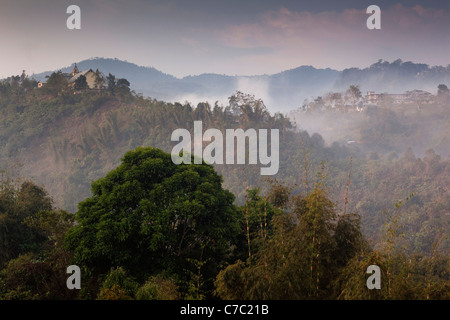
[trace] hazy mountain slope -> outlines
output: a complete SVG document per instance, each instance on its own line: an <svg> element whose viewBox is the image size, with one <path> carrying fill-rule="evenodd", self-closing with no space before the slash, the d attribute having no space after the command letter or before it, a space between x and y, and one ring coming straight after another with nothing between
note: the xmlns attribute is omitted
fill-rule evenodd
<svg viewBox="0 0 450 320"><path fill-rule="evenodd" d="M227 102L227 98L237 91L248 93L262 99L270 111L275 112L280 111L285 113L302 105L305 99L312 99L332 91L344 91L352 84L359 85L363 95L368 91L399 93L409 90L424 90L434 93L439 83L450 84L450 66L445 67L437 66L431 67L425 64L409 62L404 62L399 59L391 63L380 60L366 68L351 68L339 71L328 68L324 69L318 69L311 66L303 66L271 75L234 76L214 74L204 74L188 76L180 79L151 67L144 67L128 62L116 59L94 58L76 63L80 70L93 69L98 69L106 75L110 73L119 78L125 78L130 81L132 90L145 96L171 102L183 102L187 101L195 104L206 101L213 103L217 101L224 106ZM45 80L45 76L51 74L51 71L33 75L36 80ZM64 72L71 72L74 65L60 69Z"/></svg>
<svg viewBox="0 0 450 320"><path fill-rule="evenodd" d="M311 66L303 66L289 70L270 76L270 95L277 105L284 111L298 107L302 104L304 99L323 94L329 90L339 78L340 74L338 71L327 68L328 69L317 69Z"/></svg>

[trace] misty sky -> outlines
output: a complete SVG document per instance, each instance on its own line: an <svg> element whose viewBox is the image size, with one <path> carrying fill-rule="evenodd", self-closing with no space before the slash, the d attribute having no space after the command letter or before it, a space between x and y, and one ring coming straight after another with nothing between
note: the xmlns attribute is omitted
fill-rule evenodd
<svg viewBox="0 0 450 320"><path fill-rule="evenodd" d="M318 68L330 67L339 70L349 67L366 67L380 59L392 61L398 58L408 61L447 66L450 62L450 0L417 1L355 0L276 1L260 0L221 1L179 0L166 1L150 0L0 0L0 78L22 73L23 68L29 74L66 67L75 62L94 57L118 58L144 66L150 66L179 77L204 73L216 73L232 75L270 74L304 65L311 65ZM81 9L81 30L67 30L66 25L66 7L76 3ZM366 9L371 3L381 7L381 30L367 30L366 25Z"/></svg>

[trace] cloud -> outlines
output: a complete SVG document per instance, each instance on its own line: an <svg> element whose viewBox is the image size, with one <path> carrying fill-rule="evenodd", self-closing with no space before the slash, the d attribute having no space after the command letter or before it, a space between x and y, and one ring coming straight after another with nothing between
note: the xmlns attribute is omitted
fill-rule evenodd
<svg viewBox="0 0 450 320"><path fill-rule="evenodd" d="M267 47L272 48L274 52L267 54L267 61L283 61L285 65L293 65L310 64L320 67L330 66L337 68L358 65L366 65L380 58L387 59L415 59L423 62L448 64L447 58L442 52L448 51L450 41L450 11L440 9L426 8L419 5L408 7L399 4L382 10L381 19L382 30L367 30L366 21L369 16L364 10L348 9L339 12L333 11L327 11L315 13L293 11L283 7L278 10L270 10L261 15L257 22L230 26L219 33L218 37L223 45L238 48ZM441 55L430 56L427 51L440 51ZM403 56L391 57L392 52L402 52ZM385 48L395 48L386 51Z"/></svg>
<svg viewBox="0 0 450 320"><path fill-rule="evenodd" d="M269 80L264 78L242 77L238 77L237 90L249 94L254 95L257 99L261 99L266 103L264 104L270 105L272 101L269 92Z"/></svg>

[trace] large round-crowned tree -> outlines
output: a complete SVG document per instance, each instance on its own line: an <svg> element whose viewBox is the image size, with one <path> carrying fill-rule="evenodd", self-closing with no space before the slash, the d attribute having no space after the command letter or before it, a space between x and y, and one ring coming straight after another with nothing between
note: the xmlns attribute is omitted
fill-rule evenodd
<svg viewBox="0 0 450 320"><path fill-rule="evenodd" d="M74 252L74 262L94 274L105 274L111 267L122 266L139 278L161 273L174 275L182 281L188 281L189 274L197 273L199 265L203 281L214 278L230 250L234 237L239 231L233 194L221 187L222 179L214 170L212 166L207 164L174 164L171 159L171 155L158 149L140 147L125 154L119 167L108 173L105 177L93 182L91 187L93 195L79 204L76 216L78 224L69 231L66 238L66 246Z"/></svg>

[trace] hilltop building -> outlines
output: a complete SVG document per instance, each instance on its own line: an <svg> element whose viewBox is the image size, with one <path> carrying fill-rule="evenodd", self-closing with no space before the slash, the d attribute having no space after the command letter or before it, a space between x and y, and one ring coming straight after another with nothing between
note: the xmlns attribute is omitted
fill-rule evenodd
<svg viewBox="0 0 450 320"><path fill-rule="evenodd" d="M85 70L80 72L76 64L75 65L71 73L61 73L66 78L69 85L73 87L76 81L79 77L84 76L89 89L97 90L101 90L105 89L105 81L106 83L105 77L102 73L98 71L94 71L91 69ZM46 83L39 81L38 84L38 88L41 88ZM50 76L46 76L47 79Z"/></svg>
<svg viewBox="0 0 450 320"><path fill-rule="evenodd" d="M72 78L68 79L68 81L69 85L73 85L78 78L82 76L86 77L87 86L88 84L89 89L95 89L100 90L105 88L104 83L105 85L105 78L103 74L99 72L95 72L91 69L86 70L81 72L78 69L76 63L70 77Z"/></svg>

